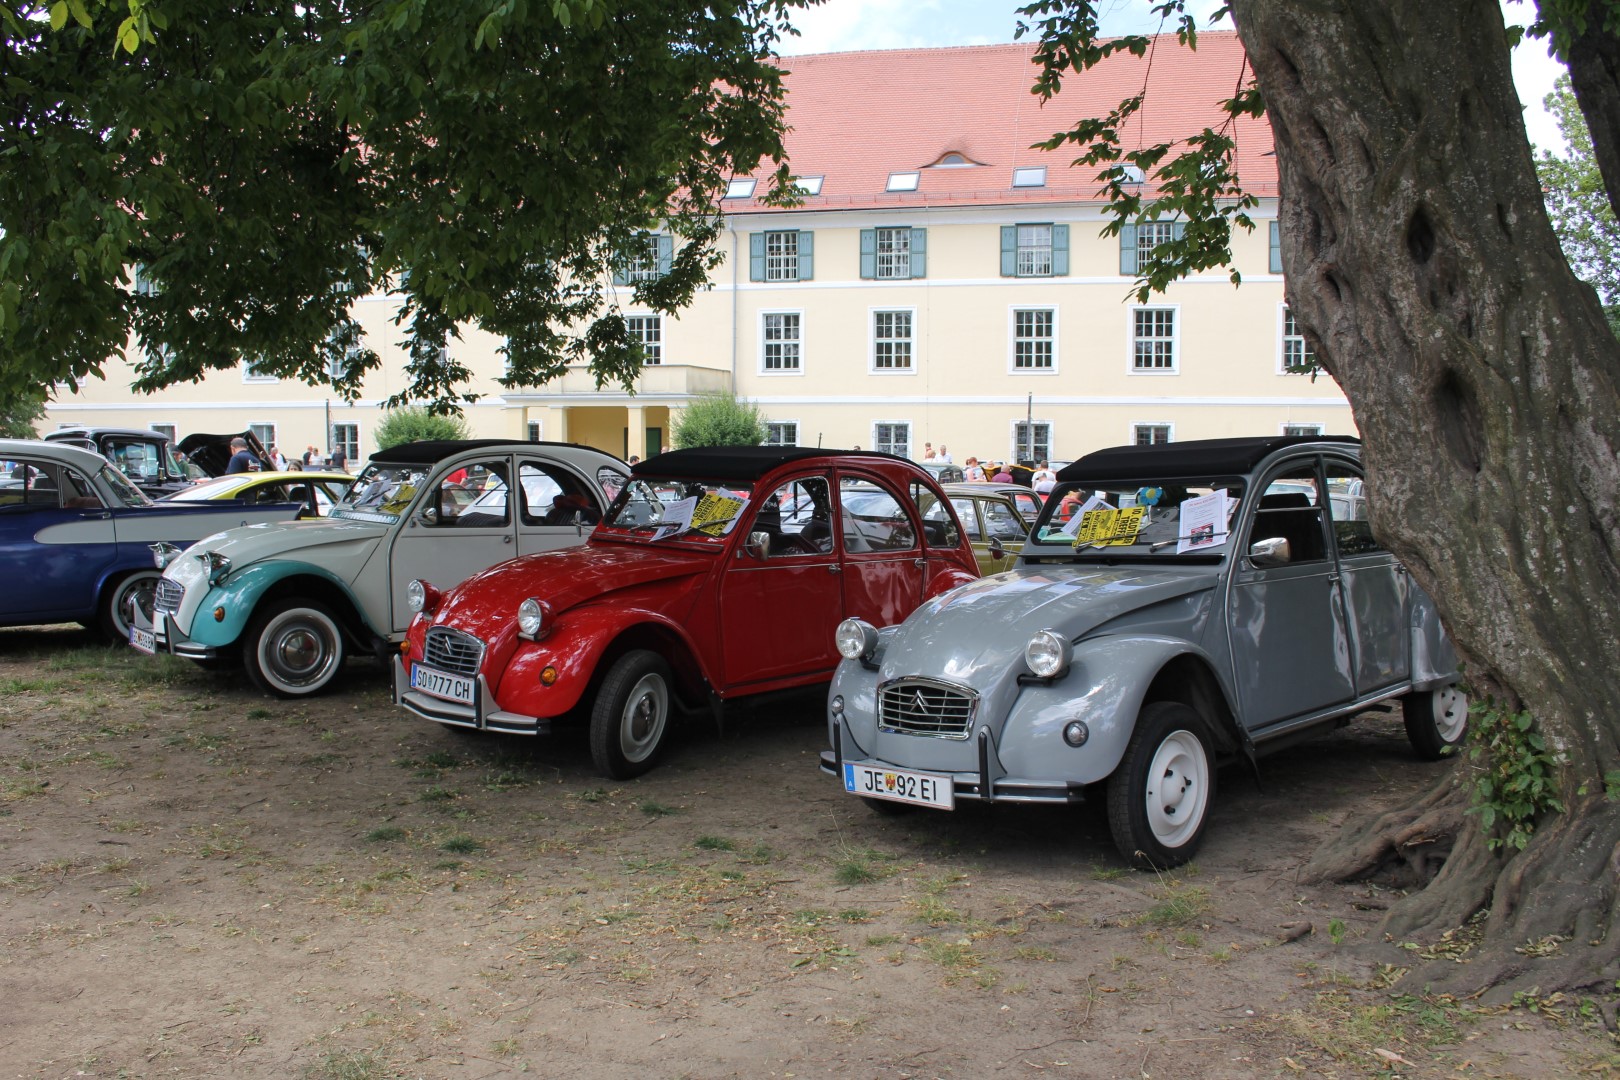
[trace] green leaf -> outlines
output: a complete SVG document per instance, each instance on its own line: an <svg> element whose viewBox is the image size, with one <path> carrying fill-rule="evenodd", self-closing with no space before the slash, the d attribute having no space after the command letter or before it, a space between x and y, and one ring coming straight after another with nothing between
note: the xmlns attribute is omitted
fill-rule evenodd
<svg viewBox="0 0 1620 1080"><path fill-rule="evenodd" d="M66 27L69 16L68 6L65 0L59 0L51 5L49 14L52 31L59 31Z"/></svg>
<svg viewBox="0 0 1620 1080"><path fill-rule="evenodd" d="M67 0L69 9L76 22L85 29L93 28L92 20L83 0Z"/></svg>

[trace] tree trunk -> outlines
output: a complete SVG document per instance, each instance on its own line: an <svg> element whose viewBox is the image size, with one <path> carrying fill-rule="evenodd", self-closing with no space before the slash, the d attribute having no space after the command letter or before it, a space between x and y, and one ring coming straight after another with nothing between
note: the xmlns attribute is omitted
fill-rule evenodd
<svg viewBox="0 0 1620 1080"><path fill-rule="evenodd" d="M1578 987L1614 977L1620 939L1614 920L1620 805L1604 799L1604 775L1620 768L1620 564L1620 465L1620 350L1592 289L1574 278L1546 216L1510 71L1498 0L1234 0L1232 9L1275 129L1288 304L1318 342L1317 356L1347 394L1364 441L1375 528L1436 601L1466 661L1472 690L1529 712L1561 756L1560 783L1568 813L1541 821L1528 849L1509 858L1487 852L1475 816L1464 819L1438 877L1392 909L1385 928L1396 935L1436 935L1487 903L1489 914L1476 962L1419 973L1426 983L1453 989ZM1349 873L1351 848L1363 851L1362 870L1395 849L1404 828L1436 810L1434 800L1348 838L1316 865L1320 872ZM1546 958L1513 951L1552 934L1571 939L1545 946Z"/></svg>

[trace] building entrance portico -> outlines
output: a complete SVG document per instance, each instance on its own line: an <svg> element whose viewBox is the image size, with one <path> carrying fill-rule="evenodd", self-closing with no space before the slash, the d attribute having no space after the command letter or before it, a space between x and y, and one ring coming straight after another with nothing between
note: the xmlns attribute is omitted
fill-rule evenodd
<svg viewBox="0 0 1620 1080"><path fill-rule="evenodd" d="M731 388L730 372L680 364L644 368L633 395L614 385L597 389L593 375L586 369L573 369L540 389L508 392L502 396L509 407L520 411L523 422L520 427L547 441L571 442L600 449L624 457L649 458L671 443L672 415L699 395L720 392Z"/></svg>

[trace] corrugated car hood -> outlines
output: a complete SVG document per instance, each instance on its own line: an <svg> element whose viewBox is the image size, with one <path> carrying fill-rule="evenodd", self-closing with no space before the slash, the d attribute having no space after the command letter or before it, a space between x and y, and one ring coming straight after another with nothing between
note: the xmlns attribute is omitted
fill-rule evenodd
<svg viewBox="0 0 1620 1080"><path fill-rule="evenodd" d="M707 574L718 554L697 554L652 547L590 542L583 546L519 557L475 574L449 593L434 618L435 625L451 624L474 634L487 633L484 622L491 618L509 622L523 598L533 596L546 602L554 616L581 604L638 586ZM674 618L684 617L685 611L664 611Z"/></svg>

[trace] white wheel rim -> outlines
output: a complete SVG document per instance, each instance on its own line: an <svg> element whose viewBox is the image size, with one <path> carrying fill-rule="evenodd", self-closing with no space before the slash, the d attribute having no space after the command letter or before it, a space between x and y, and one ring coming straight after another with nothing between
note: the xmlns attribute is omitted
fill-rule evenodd
<svg viewBox="0 0 1620 1080"><path fill-rule="evenodd" d="M265 628L258 645L259 665L267 680L282 690L295 693L318 688L330 679L338 661L337 628L327 619L315 611L288 611L274 620Z"/></svg>
<svg viewBox="0 0 1620 1080"><path fill-rule="evenodd" d="M668 715L668 692L664 681L658 674L647 674L636 683L627 698L619 726L620 749L627 761L638 762L645 760L656 750L662 738Z"/></svg>
<svg viewBox="0 0 1620 1080"><path fill-rule="evenodd" d="M1465 728L1468 714L1468 700L1466 694L1456 684L1431 691L1431 711L1437 732L1443 742L1450 744L1459 740Z"/></svg>
<svg viewBox="0 0 1620 1080"><path fill-rule="evenodd" d="M157 576L139 576L129 579L120 586L113 605L113 620L117 631L126 639L134 622L134 612L139 607L150 621L153 611Z"/></svg>
<svg viewBox="0 0 1620 1080"><path fill-rule="evenodd" d="M1148 771L1145 795L1147 820L1156 840L1166 849L1181 847L1198 831L1206 810L1209 796L1209 764L1202 743L1191 731L1178 730L1169 734L1157 748Z"/></svg>

